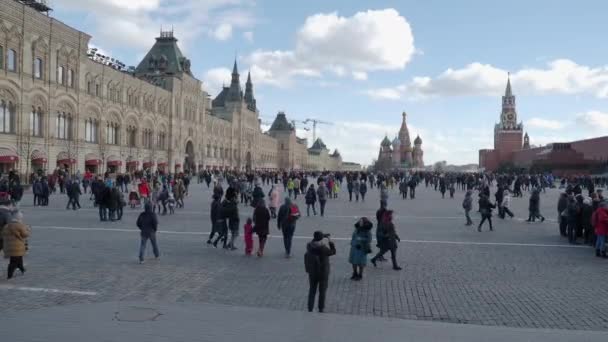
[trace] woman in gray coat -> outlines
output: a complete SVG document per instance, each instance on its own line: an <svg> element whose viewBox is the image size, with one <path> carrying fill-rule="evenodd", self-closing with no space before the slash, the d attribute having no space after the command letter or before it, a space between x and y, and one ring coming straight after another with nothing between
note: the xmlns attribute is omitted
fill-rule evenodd
<svg viewBox="0 0 608 342"><path fill-rule="evenodd" d="M371 229L374 227L367 217L362 217L355 225L355 229L352 235L351 242L351 246L349 258L349 262L352 264L353 272L351 279L357 281L362 279L363 270L367 263L367 254L371 253L371 244L372 238Z"/></svg>

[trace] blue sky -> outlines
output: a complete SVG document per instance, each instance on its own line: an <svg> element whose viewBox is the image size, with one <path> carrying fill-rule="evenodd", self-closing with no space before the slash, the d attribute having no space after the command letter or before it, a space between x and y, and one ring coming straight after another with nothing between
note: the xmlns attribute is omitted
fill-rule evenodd
<svg viewBox="0 0 608 342"><path fill-rule="evenodd" d="M319 126L318 133L330 148L338 148L345 159L368 165L375 157L384 134L394 137L400 125L402 110L407 112L411 135L421 134L426 164L442 160L456 164L477 163L477 149L492 147L492 127L499 117L501 98L509 70L517 99L518 117L529 133L533 144L579 139L608 134L608 84L607 45L603 44L608 27L604 14L608 12L608 3L601 1L439 1L350 1L148 0L55 0L53 16L93 36L91 43L130 65L136 65L152 44L160 28L173 26L183 51L191 59L194 72L213 96L224 82L229 82L229 72L236 54L244 83L246 70L251 70L259 107L264 120L271 120L280 109L296 120L313 117L333 122L332 126ZM310 132L300 131L302 136L310 136Z"/></svg>

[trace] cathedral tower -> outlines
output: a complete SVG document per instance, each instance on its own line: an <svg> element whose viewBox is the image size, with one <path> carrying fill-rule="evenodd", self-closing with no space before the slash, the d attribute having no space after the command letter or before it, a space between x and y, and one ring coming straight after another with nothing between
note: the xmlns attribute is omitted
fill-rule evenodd
<svg viewBox="0 0 608 342"><path fill-rule="evenodd" d="M510 81L510 77L508 77L505 94L502 98L502 108L500 118L500 122L496 124L494 133L495 139L494 149L496 150L497 156L497 160L511 160L512 153L522 149L523 131L523 123L517 123L517 115L515 97L513 94Z"/></svg>
<svg viewBox="0 0 608 342"><path fill-rule="evenodd" d="M401 143L401 149L400 147L401 155L400 162L402 166L410 167L412 164L412 147L409 132L406 121L406 115L407 115L404 111L402 114L402 124L398 136Z"/></svg>

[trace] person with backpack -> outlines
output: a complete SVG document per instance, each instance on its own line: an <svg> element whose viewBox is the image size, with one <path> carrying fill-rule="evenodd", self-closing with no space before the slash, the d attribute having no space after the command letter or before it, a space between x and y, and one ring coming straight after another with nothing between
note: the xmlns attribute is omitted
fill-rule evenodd
<svg viewBox="0 0 608 342"><path fill-rule="evenodd" d="M319 295L318 304L318 309L320 313L324 312L326 295L330 271L330 266L329 257L336 254L336 249L334 244L330 239L329 234L325 234L321 231L315 231L313 235L313 240L307 244L306 249L307 250L304 257L305 269L309 277L308 311L312 312L314 308L315 298L318 291Z"/></svg>
<svg viewBox="0 0 608 342"><path fill-rule="evenodd" d="M314 184L310 184L305 196L305 200L307 207L307 216L310 216L310 209L312 206L313 213L316 217L316 212L315 205L317 198L316 192L314 186Z"/></svg>
<svg viewBox="0 0 608 342"><path fill-rule="evenodd" d="M295 231L296 225L296 221L299 219L300 215L299 209L296 204L292 203L290 198L286 196L284 204L279 209L277 220L278 229L282 231L285 250L285 257L290 259L291 255L291 249L293 237Z"/></svg>

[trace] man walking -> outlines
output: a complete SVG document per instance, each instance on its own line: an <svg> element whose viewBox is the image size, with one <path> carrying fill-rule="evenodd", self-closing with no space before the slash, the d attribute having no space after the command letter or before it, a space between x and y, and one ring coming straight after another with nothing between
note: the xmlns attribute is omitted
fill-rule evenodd
<svg viewBox="0 0 608 342"><path fill-rule="evenodd" d="M299 209L296 204L292 203L290 198L286 196L284 204L280 207L277 219L278 229L282 231L285 250L285 257L290 259L291 251L292 241L296 226L296 221L299 219L300 215Z"/></svg>
<svg viewBox="0 0 608 342"><path fill-rule="evenodd" d="M305 269L309 276L308 311L312 312L314 308L314 304L317 291L319 292L318 309L321 314L324 310L326 293L328 286L328 282L330 270L330 266L329 257L336 254L335 244L330 239L328 234L324 234L320 231L315 231L313 235L313 240L307 244L307 251L305 255Z"/></svg>

